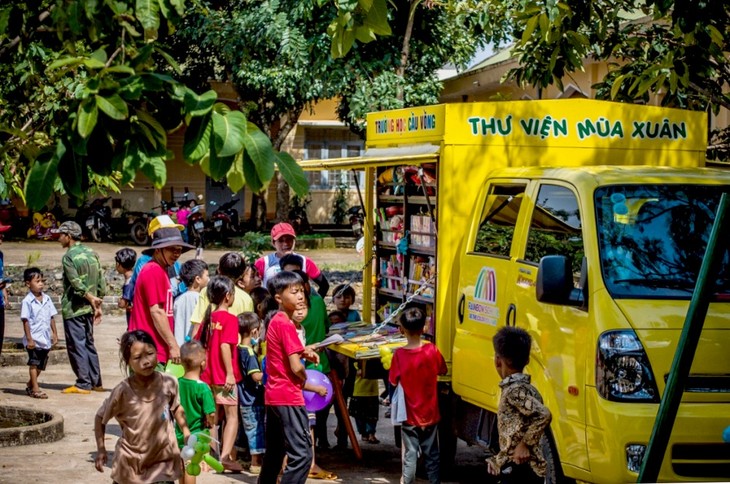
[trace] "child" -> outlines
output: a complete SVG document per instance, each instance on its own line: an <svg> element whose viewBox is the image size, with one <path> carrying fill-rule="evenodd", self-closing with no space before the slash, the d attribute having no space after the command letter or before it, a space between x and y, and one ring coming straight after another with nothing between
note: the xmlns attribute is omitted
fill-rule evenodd
<svg viewBox="0 0 730 484"><path fill-rule="evenodd" d="M173 427L172 417L182 431L185 441L190 434L186 421L185 413L178 396L178 383L172 376L155 370L157 363L157 350L151 335L141 330L124 333L120 341L121 366L132 370L133 374L118 384L97 411L94 430L97 447L95 466L99 472L103 472L108 459L105 443L105 426L109 420L116 417L121 429L121 435L116 444L111 476L114 482L126 483L172 481L182 477L182 462Z"/></svg>
<svg viewBox="0 0 730 484"><path fill-rule="evenodd" d="M181 267L180 276L183 283L187 286L188 290L176 298L173 305L174 321L174 333L177 343L181 346L192 337L192 330L191 317L196 306L202 289L207 286L209 279L209 273L207 263L199 259L192 259L185 262Z"/></svg>
<svg viewBox="0 0 730 484"><path fill-rule="evenodd" d="M227 252L219 260L217 271L218 275L228 277L234 284L243 276L246 266L245 262L240 254L233 252ZM236 317L243 312L254 311L252 298L244 290L237 286L235 286L235 295L232 304L228 309L229 313ZM202 321L205 314L210 304L207 289L203 288L200 293L199 299L194 311L190 319L191 323L194 327L193 331L194 335L198 330L198 326Z"/></svg>
<svg viewBox="0 0 730 484"><path fill-rule="evenodd" d="M253 474L260 474L265 449L264 434L264 418L265 414L264 399L263 375L254 348L257 344L260 331L261 321L255 313L247 312L238 316L240 342L238 346L239 362L241 372L243 379L238 385L238 394L241 418L249 446L249 451L251 455L251 465L248 471Z"/></svg>
<svg viewBox="0 0 730 484"><path fill-rule="evenodd" d="M221 435L221 447L220 451L221 463L225 469L234 472L241 472L243 468L231 456L238 429L238 401L236 384L241 381L241 376L236 348L238 343L238 319L228 311L234 300L234 283L226 276L213 276L207 287L210 303L203 320L199 333L200 342L207 351L206 366L201 376L202 380L211 386L218 409L218 420L221 421L225 416L225 426ZM213 312L213 305L218 306Z"/></svg>
<svg viewBox="0 0 730 484"><path fill-rule="evenodd" d="M302 390L305 384L307 377L301 358L318 363L318 355L310 349L306 349L298 338L295 326L291 319L294 312L306 309L306 303L303 282L297 274L287 271L281 271L271 278L268 284L269 291L279 304L280 310L271 320L267 329L267 383L265 387L266 421L266 439L267 451L264 458L259 480L260 484L276 484L285 454L287 458L287 463L280 481L301 483L306 481L312 461L312 445Z"/></svg>
<svg viewBox="0 0 730 484"><path fill-rule="evenodd" d="M352 379L348 378L352 364L351 359L346 356L327 348L326 353L330 361L331 369L335 370L339 378L343 385L342 392L345 405L352 394L352 386L345 383ZM340 450L347 449L348 443L348 436L345 430L344 417L340 411L339 406L335 405L335 413L337 420L337 426L334 432L337 442L335 449ZM338 310L333 310L328 315L330 326L334 324L346 322L346 314Z"/></svg>
<svg viewBox="0 0 730 484"><path fill-rule="evenodd" d="M262 287L262 279L258 271L254 265L247 265L245 270L241 278L236 282L238 286L250 295L255 288Z"/></svg>
<svg viewBox="0 0 730 484"><path fill-rule="evenodd" d="M390 383L394 385L400 384L404 395L407 418L402 424L401 430L402 442L402 483L414 483L419 449L424 458L429 481L434 484L440 482L439 448L437 434L437 425L440 420L437 387L437 376L447 374L447 368L443 357L436 346L421 339L426 318L424 312L415 306L405 310L400 316L400 331L406 337L407 345L394 351L389 376Z"/></svg>
<svg viewBox="0 0 730 484"><path fill-rule="evenodd" d="M24 281L30 292L22 301L21 318L24 328L23 342L29 357L28 362L30 378L26 386L26 392L28 396L40 399L48 399L47 394L40 390L38 379L41 372L45 370L50 349L58 340L57 332L54 317L57 312L49 296L43 292L44 286L43 276L39 268L29 268L24 271Z"/></svg>
<svg viewBox="0 0 730 484"><path fill-rule="evenodd" d="M495 354L494 360L496 369L502 380L499 385L502 389L498 412L498 424L500 452L487 460L489 474L501 476L501 483L510 483L541 484L545 481L546 462L541 451L540 444L541 437L551 421L551 413L543 404L541 396L535 387L530 384L530 376L522 373L529 360L531 344L531 336L523 329L506 325L496 333L493 339Z"/></svg>
<svg viewBox="0 0 730 484"><path fill-rule="evenodd" d="M175 214L176 222L184 227L182 230L182 237L185 242L188 242L188 218L191 212L191 204L195 204L195 200L191 200L190 202L182 202L179 207Z"/></svg>
<svg viewBox="0 0 730 484"><path fill-rule="evenodd" d="M200 342L192 340L181 345L181 361L186 373L178 379L181 406L184 410L190 433L194 434L208 428L214 428L216 424L216 408L214 398L209 386L200 380L200 376L206 365L206 352ZM183 433L178 426L175 427L178 445L181 448L186 444ZM192 484L196 483L196 477L186 473L183 480L184 484Z"/></svg>
<svg viewBox="0 0 730 484"><path fill-rule="evenodd" d="M122 296L118 301L118 307L125 310L126 314L127 327L128 329L131 315L132 303L134 294L131 282L134 267L136 262L137 256L136 252L130 248L124 248L117 251L115 254L116 271L120 274L124 276L125 280L122 290Z"/></svg>
<svg viewBox="0 0 730 484"><path fill-rule="evenodd" d="M353 393L349 405L349 411L351 416L355 419L357 428L364 442L377 443L381 442L375 436L377 423L379 415L379 398L378 381L373 379L368 379L364 377L364 366L366 362L356 362L356 376Z"/></svg>
<svg viewBox="0 0 730 484"><path fill-rule="evenodd" d="M350 308L350 307L354 302L356 295L355 291L350 285L342 284L336 287L333 293L333 302L335 305L337 310L341 311L346 314L346 321L353 322L361 321L362 318L358 311Z"/></svg>

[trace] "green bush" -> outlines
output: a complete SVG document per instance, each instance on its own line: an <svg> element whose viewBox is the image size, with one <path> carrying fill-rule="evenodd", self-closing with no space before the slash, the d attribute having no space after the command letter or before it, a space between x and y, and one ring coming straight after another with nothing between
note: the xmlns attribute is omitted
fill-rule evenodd
<svg viewBox="0 0 730 484"><path fill-rule="evenodd" d="M245 233L242 239L242 246L241 251L247 263L251 264L261 256L264 251L272 249L271 241L271 237L269 233L266 233L249 231Z"/></svg>
<svg viewBox="0 0 730 484"><path fill-rule="evenodd" d="M348 201L347 196L349 189L348 185L344 184L339 184L336 188L335 198L333 202L333 215L332 213L333 222L338 225L343 224L347 217Z"/></svg>

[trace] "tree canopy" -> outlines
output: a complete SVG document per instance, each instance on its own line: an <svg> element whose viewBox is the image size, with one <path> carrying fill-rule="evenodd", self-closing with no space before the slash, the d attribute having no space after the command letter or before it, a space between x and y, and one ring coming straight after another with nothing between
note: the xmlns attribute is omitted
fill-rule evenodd
<svg viewBox="0 0 730 484"><path fill-rule="evenodd" d="M512 51L519 64L508 76L520 84L541 87L555 85L562 90L562 81L573 72L583 69L585 58L609 62L609 74L596 85L597 97L624 102L645 103L653 95L657 95L665 106L707 111L715 113L722 107L730 109L730 62L726 54L730 49L730 3L710 0L609 0L589 2L581 0L505 0L498 2L484 2L480 0L450 0L442 6L456 18L468 17L486 39L496 44L513 42ZM345 52L355 44L370 40L354 34L370 24L367 19L383 17L370 11L376 8L384 12L382 4L366 0L332 2L338 6L338 21L330 31L334 52ZM730 158L730 130L714 130L708 153L710 158ZM381 34L371 29L375 37Z"/></svg>
<svg viewBox="0 0 730 484"><path fill-rule="evenodd" d="M119 173L119 184L130 183L140 171L159 188L166 182L166 161L173 156L167 146L167 134L185 126L186 130L183 152L186 162L199 165L205 173L215 179L226 178L232 189L237 190L246 184L258 192L270 182L276 166L298 194L308 190L303 172L289 155L275 152L267 136L241 112L216 101L217 96L212 89L200 95L170 74L181 73L177 63L166 51L162 41L168 38L186 13L184 0L113 1L75 0L36 0L0 8L0 70L7 81L0 87L1 162L8 185L0 186L0 195L5 196L11 191L25 195L26 204L36 209L45 204L59 181L66 193L77 199L83 199L90 186L97 182L108 183L112 174Z"/></svg>

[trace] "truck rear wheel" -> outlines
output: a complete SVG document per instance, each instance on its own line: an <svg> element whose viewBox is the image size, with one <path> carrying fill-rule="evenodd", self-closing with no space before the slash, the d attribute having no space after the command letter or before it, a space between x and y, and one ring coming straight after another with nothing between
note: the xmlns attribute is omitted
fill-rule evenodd
<svg viewBox="0 0 730 484"><path fill-rule="evenodd" d="M543 455L547 463L547 467L545 479L545 484L575 484L574 480L564 476L555 443L550 429L548 429L543 436L541 440L541 444Z"/></svg>

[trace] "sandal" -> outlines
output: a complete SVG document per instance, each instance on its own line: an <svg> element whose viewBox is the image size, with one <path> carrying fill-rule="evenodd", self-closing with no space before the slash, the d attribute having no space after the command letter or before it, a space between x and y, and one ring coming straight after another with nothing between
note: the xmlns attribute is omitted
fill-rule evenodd
<svg viewBox="0 0 730 484"><path fill-rule="evenodd" d="M380 443L379 439L376 438L374 434L371 434L367 440L367 442L375 444L379 444Z"/></svg>
<svg viewBox="0 0 730 484"><path fill-rule="evenodd" d="M317 472L310 472L308 476L309 479L328 480L333 480L337 479L337 475L331 472L322 469Z"/></svg>
<svg viewBox="0 0 730 484"><path fill-rule="evenodd" d="M25 390L27 396L31 396L32 392L32 389L30 387L26 387Z"/></svg>
<svg viewBox="0 0 730 484"><path fill-rule="evenodd" d="M45 392L41 391L33 391L31 390L28 394L30 397L38 399L46 399L49 397L48 396Z"/></svg>

